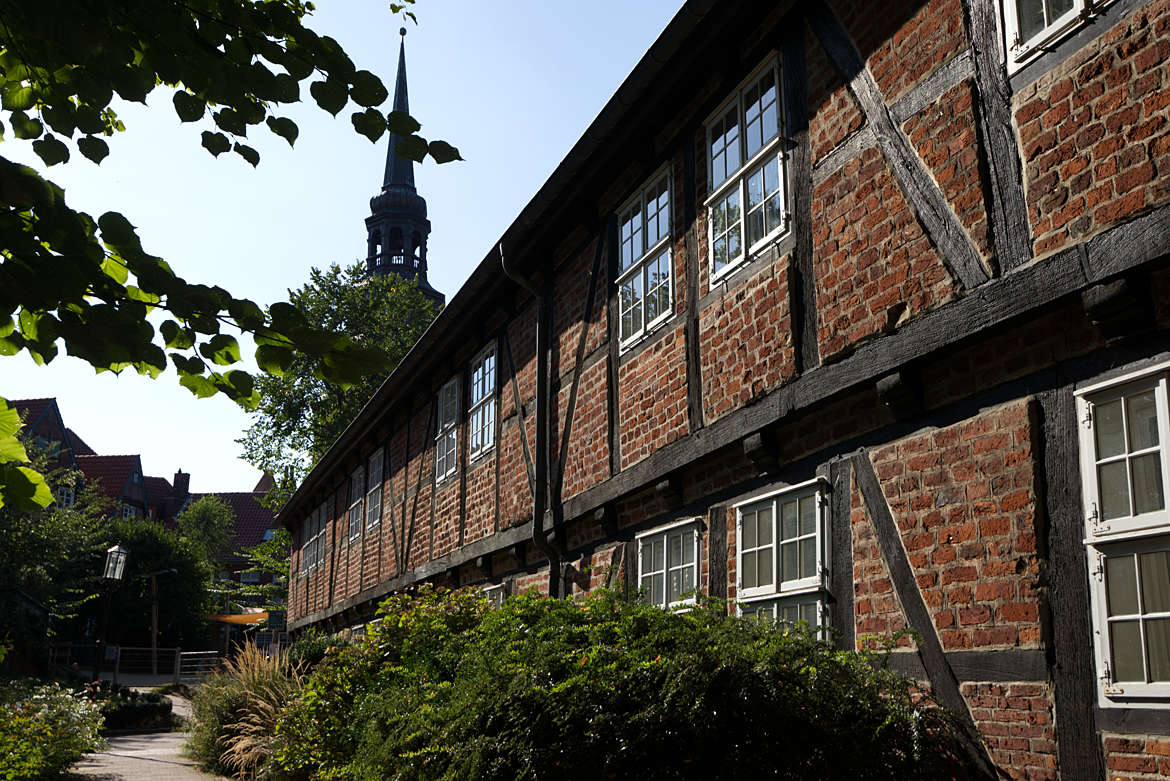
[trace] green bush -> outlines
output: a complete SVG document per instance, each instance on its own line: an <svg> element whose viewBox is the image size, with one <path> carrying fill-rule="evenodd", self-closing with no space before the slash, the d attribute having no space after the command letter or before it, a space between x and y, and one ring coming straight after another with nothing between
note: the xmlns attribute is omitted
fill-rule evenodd
<svg viewBox="0 0 1170 781"><path fill-rule="evenodd" d="M288 647L287 652L290 662L306 670L313 669L327 654L332 649L351 644L347 640L340 637L327 635L311 628L297 637Z"/></svg>
<svg viewBox="0 0 1170 781"><path fill-rule="evenodd" d="M100 734L102 719L98 705L55 684L38 685L33 682L14 681L0 685L0 777L9 781L47 777L62 772L87 752L97 750L104 745Z"/></svg>
<svg viewBox="0 0 1170 781"><path fill-rule="evenodd" d="M302 697L284 711L277 728L277 757L286 773L316 778L403 779L677 778L682 777L943 779L973 776L953 721L944 711L917 700L908 681L883 668L877 657L838 651L807 632L727 616L719 606L706 606L678 615L602 592L582 604L527 595L513 598L495 611L475 592L441 593L425 589L416 596L392 596L380 609L384 621L364 642L329 655L308 678Z"/></svg>
<svg viewBox="0 0 1170 781"><path fill-rule="evenodd" d="M100 698L100 709L105 721L105 729L110 730L147 729L171 727L172 706L170 700L161 694L153 692L138 692L125 687Z"/></svg>
<svg viewBox="0 0 1170 781"><path fill-rule="evenodd" d="M206 768L220 774L246 778L264 778L270 757L277 717L281 709L298 695L303 681L299 665L292 663L286 654L279 652L269 656L250 642L238 649L234 657L226 662L223 671L211 674L196 690L192 702L194 725L187 741L188 751Z"/></svg>

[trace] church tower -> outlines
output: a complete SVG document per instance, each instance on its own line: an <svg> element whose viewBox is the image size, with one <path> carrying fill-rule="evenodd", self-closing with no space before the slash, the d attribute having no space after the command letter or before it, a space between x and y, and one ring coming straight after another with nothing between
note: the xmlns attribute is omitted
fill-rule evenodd
<svg viewBox="0 0 1170 781"><path fill-rule="evenodd" d="M418 195L415 188L412 161L395 153L401 138L391 132L382 190L370 200L371 215L365 219L368 235L367 272L382 276L393 272L406 279L414 279L422 293L440 305L444 302L443 294L431 287L427 279L427 240L430 229L425 199ZM402 27L399 57L393 104L394 111L409 112L404 43L406 30Z"/></svg>

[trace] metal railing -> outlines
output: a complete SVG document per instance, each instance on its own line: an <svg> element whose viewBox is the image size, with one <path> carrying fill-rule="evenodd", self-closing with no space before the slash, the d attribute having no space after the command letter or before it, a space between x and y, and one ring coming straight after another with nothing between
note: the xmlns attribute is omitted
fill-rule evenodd
<svg viewBox="0 0 1170 781"><path fill-rule="evenodd" d="M102 669L102 678L127 685L160 685L198 682L221 665L222 655L217 651L184 651L180 648L160 648L116 646L106 646ZM57 665L82 670L92 669L97 646L93 644L62 643L50 649L50 662Z"/></svg>

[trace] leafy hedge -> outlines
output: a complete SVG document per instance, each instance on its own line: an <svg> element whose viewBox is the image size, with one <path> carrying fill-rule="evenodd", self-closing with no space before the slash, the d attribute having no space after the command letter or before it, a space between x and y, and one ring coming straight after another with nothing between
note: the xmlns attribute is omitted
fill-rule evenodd
<svg viewBox="0 0 1170 781"><path fill-rule="evenodd" d="M425 589L417 595L388 598L380 610L383 621L364 642L330 653L307 680L300 698L282 712L277 727L274 771L299 777L360 779L723 778L842 778L937 779L975 776L948 713L917 700L908 682L882 667L878 658L835 650L808 633L727 616L719 606L704 606L684 614L669 613L602 591L581 604L529 595L510 598L501 609L492 610L477 592L442 593Z"/></svg>
<svg viewBox="0 0 1170 781"><path fill-rule="evenodd" d="M37 685L33 682L14 681L0 684L0 778L10 781L47 777L61 772L81 758L84 753L101 748L104 744L100 734L103 721L98 705L56 684Z"/></svg>

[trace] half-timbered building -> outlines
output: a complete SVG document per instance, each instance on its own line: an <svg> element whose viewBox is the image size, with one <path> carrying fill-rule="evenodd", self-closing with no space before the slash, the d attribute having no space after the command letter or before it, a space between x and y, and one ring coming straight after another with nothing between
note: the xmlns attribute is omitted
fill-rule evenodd
<svg viewBox="0 0 1170 781"><path fill-rule="evenodd" d="M381 597L426 582L573 597L603 585L626 585L671 610L705 593L726 599L729 610L818 625L841 647L860 647L908 628L893 659L981 735L987 762L1018 778L1143 778L1170 775L1170 152L1170 0L840 0L769 3L697 0L686 4L396 371L305 480L281 515L293 534L289 628L351 629L370 620Z"/></svg>

